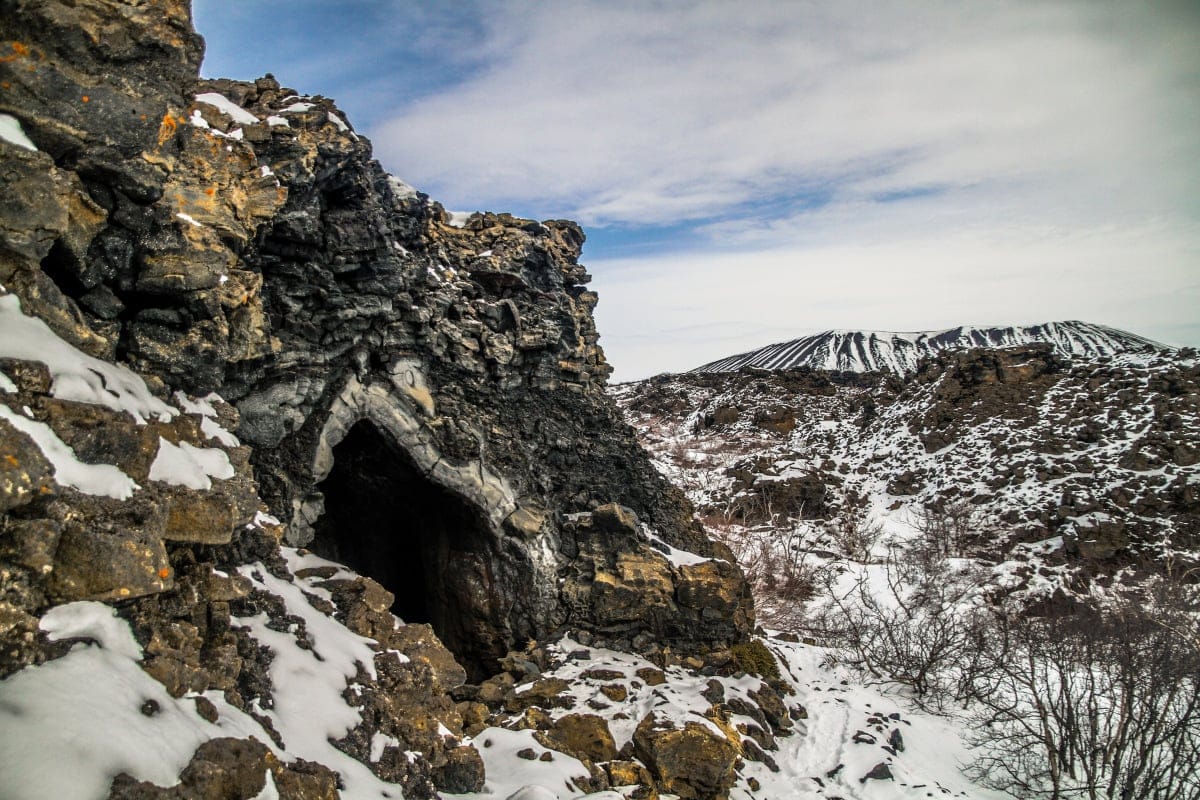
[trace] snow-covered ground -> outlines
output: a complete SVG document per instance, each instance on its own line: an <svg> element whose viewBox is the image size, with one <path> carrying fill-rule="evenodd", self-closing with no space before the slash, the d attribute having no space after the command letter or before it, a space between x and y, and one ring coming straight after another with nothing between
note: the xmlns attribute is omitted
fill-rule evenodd
<svg viewBox="0 0 1200 800"><path fill-rule="evenodd" d="M1076 589L1094 564L1081 562L1077 541L1086 545L1102 525L1119 531L1113 540L1125 558L1192 563L1197 559L1196 512L1186 499L1200 483L1200 426L1194 357L1128 353L1116 357L1080 358L1029 379L963 388L951 367L908 378L881 376L834 380L825 373L749 373L664 376L611 388L661 471L689 494L711 529L736 537L763 529L816 554L830 553L852 571L861 554L847 552L845 538L856 529L871 533L867 560L882 561L893 546L914 542L930 524L929 506L955 510L965 531L958 554L978 557L1002 593L1023 592L1033 601ZM1118 558L1108 571L1122 568Z"/></svg>
<svg viewBox="0 0 1200 800"><path fill-rule="evenodd" d="M285 761L300 757L320 762L341 773L343 798L397 798L400 792L330 743L358 723L360 711L344 699L359 667L370 670L377 644L346 629L312 604L323 599L318 579L280 580L258 565L241 570L258 588L282 599L288 614L303 618L307 639L270 627L265 617L238 620L256 641L272 650L273 708L257 710L270 719L285 745L277 748L257 720L226 703L219 692L204 693L220 714L215 723L201 717L192 695L174 698L137 665L143 653L126 622L104 603L78 602L56 607L40 623L51 639L77 642L65 656L21 671L0 683L0 776L5 798L79 800L105 797L112 779L118 772L170 787L199 744L215 737L257 737ZM765 638L792 693L784 699L795 720L793 735L776 738L779 749L769 753L777 768L745 759L731 798L859 798L873 800L934 796L986 798L1000 797L971 784L959 770L970 758L959 721L915 712L898 692L859 685L854 673L834 664L827 649ZM675 666L664 670L665 682L651 687L637 673L655 667L636 655L591 648L586 659L566 657L582 647L565 637L548 649L562 664L542 676L567 680L566 701L548 712L556 717L569 712L560 705L592 710L607 720L618 749L631 739L639 721L648 713L679 726L698 721L720 735L723 730L707 717L714 681L726 700L750 701L763 682L755 676L711 677ZM574 781L588 775L581 761L557 752L546 762L517 756L530 747L539 757L548 749L534 739L533 731L491 727L465 742L478 749L488 773L484 792L453 797L485 800L616 799L630 796L631 788L587 794ZM290 569L330 566L330 562L286 550ZM614 704L599 689L618 683L628 698ZM880 764L886 765L890 779L863 779ZM728 722L753 725L755 720L734 713ZM602 683L585 675L590 670L606 670Z"/></svg>

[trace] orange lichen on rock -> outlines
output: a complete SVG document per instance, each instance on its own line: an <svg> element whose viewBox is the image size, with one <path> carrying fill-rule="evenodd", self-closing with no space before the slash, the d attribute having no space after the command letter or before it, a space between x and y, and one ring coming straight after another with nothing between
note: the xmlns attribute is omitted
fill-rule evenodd
<svg viewBox="0 0 1200 800"><path fill-rule="evenodd" d="M174 136L177 130L178 124L169 111L163 117L158 135L158 145L161 146L168 140Z"/></svg>
<svg viewBox="0 0 1200 800"><path fill-rule="evenodd" d="M0 56L0 63L6 63L30 56L30 52L29 47L18 41L12 41L10 46L13 52L9 55L4 56Z"/></svg>

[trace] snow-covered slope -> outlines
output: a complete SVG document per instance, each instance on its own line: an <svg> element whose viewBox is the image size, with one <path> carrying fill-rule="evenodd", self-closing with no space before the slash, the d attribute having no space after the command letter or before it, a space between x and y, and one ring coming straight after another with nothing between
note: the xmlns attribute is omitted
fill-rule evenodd
<svg viewBox="0 0 1200 800"><path fill-rule="evenodd" d="M662 376L612 389L662 470L686 490L714 531L729 526L772 526L782 534L796 533L805 549L861 559L873 556L847 551L844 540L853 527L883 526L875 538L873 558L885 557L888 541L907 541L928 525L927 508L958 510L965 529L961 551L994 565L992 584L999 593L1019 592L1030 602L1048 601L1058 590L1087 593L1095 573L1114 574L1138 562L1192 564L1200 558L1200 367L1191 351L1064 359L1041 347L943 352L907 376L810 370Z"/></svg>
<svg viewBox="0 0 1200 800"><path fill-rule="evenodd" d="M1039 343L1049 343L1059 355L1071 357L1092 357L1164 349L1163 345L1141 336L1105 326L1078 321L1063 321L1016 327L958 327L939 331L905 332L832 330L721 359L696 368L692 372L731 372L747 366L768 369L788 369L806 366L816 369L859 372L882 371L904 374L912 373L920 359L944 350L978 348L997 348Z"/></svg>

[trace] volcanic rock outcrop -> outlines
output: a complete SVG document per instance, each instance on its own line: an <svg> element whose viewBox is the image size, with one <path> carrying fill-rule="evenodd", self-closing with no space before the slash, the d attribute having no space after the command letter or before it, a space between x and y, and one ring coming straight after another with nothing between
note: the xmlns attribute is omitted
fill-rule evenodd
<svg viewBox="0 0 1200 800"><path fill-rule="evenodd" d="M410 623L428 623L475 681L498 671L506 652L566 630L582 632L595 644L634 649L665 663L743 641L753 621L750 598L739 570L703 533L685 497L658 475L603 389L609 372L591 314L597 300L579 258L585 235L572 221L535 222L501 214L454 215L380 169L369 147L327 98L298 96L269 76L253 82L196 79L203 48L186 3L53 2L0 4L0 192L2 421L0 642L4 675L55 655L37 621L54 604L85 599L116 603L147 651L146 669L175 694L218 689L249 710L259 657L231 620L269 612L270 601L237 570L254 564L291 581L278 545L302 547L371 575L343 587L333 573L307 573L331 596L328 612L375 639L427 667L410 687L417 707L435 710L462 676L433 636L418 659L410 635L393 632L390 612ZM471 788L475 768L428 731L390 730L386 734L432 755L423 770L397 767L397 782ZM108 467L118 487L68 479L63 464ZM48 436L72 449L56 463L46 457ZM369 737L343 744L346 752L375 748ZM392 727L419 724L383 710Z"/></svg>

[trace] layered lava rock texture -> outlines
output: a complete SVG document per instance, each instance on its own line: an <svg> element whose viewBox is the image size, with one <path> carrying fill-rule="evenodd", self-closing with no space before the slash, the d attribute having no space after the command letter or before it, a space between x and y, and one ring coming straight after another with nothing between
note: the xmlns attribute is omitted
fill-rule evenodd
<svg viewBox="0 0 1200 800"><path fill-rule="evenodd" d="M603 389L610 369L597 342L590 277L578 261L585 234L570 221L535 222L501 214L454 215L382 170L363 139L328 99L299 97L269 76L251 83L197 78L203 47L185 2L88 2L0 3L0 115L1 119L0 276L11 324L37 318L83 357L130 368L150 389L142 415L116 402L106 410L63 391L64 376L9 347L0 365L13 387L0 400L45 424L84 461L114 463L134 483L129 500L95 497L47 469L22 431L0 422L12 474L5 477L2 622L4 673L47 657L37 618L55 604L86 599L116 603L139 636L172 652L189 652L186 642L156 642L163 615L187 618L205 656L216 656L210 630L249 589L211 581L196 565L276 564L280 543L338 561L377 581L370 614L392 611L406 622L426 622L476 681L496 672L508 651L564 631L584 632L595 645L702 654L745 640L753 614L741 572L704 535L686 498L658 475ZM220 452L204 486L155 479L163 441L184 454ZM234 686L239 678L184 660L159 674L192 691ZM683 550L700 557L685 563L670 554ZM119 395L105 378L102 398Z"/></svg>

